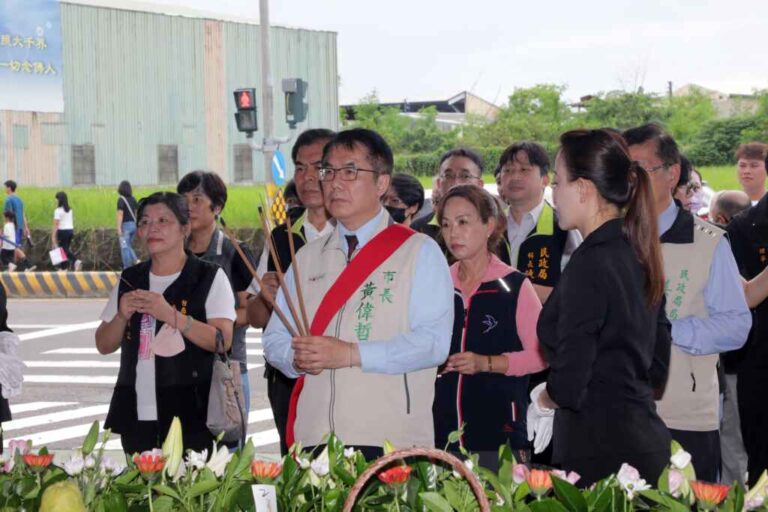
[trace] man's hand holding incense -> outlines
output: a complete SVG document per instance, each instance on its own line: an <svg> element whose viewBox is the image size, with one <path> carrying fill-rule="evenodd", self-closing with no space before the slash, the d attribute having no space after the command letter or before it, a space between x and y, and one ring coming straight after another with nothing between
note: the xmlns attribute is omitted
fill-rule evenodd
<svg viewBox="0 0 768 512"><path fill-rule="evenodd" d="M345 342L335 337L320 336L293 337L292 346L294 353L294 366L300 371L313 375L317 375L323 370L360 366L360 356L357 344Z"/></svg>

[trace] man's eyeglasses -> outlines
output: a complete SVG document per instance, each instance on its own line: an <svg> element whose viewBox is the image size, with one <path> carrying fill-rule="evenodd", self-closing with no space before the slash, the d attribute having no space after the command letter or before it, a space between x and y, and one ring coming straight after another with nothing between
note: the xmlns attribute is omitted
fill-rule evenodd
<svg viewBox="0 0 768 512"><path fill-rule="evenodd" d="M371 169L358 168L354 165L350 165L337 168L326 166L322 167L319 171L320 180L326 182L332 182L337 174L339 175L342 181L353 181L357 179L358 172L362 171L366 172L376 173L379 172Z"/></svg>
<svg viewBox="0 0 768 512"><path fill-rule="evenodd" d="M440 179L450 182L468 182L474 179L481 179L477 176L475 176L469 172L461 172L456 174L452 173L445 173L440 175Z"/></svg>

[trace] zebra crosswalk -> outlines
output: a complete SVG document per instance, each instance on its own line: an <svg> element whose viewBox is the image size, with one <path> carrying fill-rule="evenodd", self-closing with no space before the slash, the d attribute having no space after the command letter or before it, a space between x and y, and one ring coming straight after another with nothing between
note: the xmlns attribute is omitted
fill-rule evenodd
<svg viewBox="0 0 768 512"><path fill-rule="evenodd" d="M90 331L89 340L98 324L92 322L57 326L38 324L20 327L34 329L20 335L22 345L27 353L22 357L26 365L22 394L10 400L10 406L13 419L2 424L5 447L13 439L31 440L34 447L46 446L50 449L74 449L80 447L94 420L103 426L120 364L120 351L107 355L99 354L91 342L83 344L69 334L78 331ZM260 378L258 371L264 364L260 330L249 329L246 340L250 374L252 402L261 405L251 410L248 417L248 436L256 446L269 453L278 452L279 439L271 411L264 397L254 395L253 382L258 383ZM107 449L121 450L119 435L113 435L107 445ZM50 340L52 336L61 341L51 346ZM39 350L31 350L36 343L41 343Z"/></svg>

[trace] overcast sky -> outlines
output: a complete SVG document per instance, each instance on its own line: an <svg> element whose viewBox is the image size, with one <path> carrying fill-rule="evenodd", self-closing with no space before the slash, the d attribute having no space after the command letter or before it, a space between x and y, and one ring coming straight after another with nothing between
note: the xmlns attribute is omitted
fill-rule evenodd
<svg viewBox="0 0 768 512"><path fill-rule="evenodd" d="M664 92L670 80L675 88L691 82L725 92L749 93L756 88L768 88L768 0L582 0L462 0L386 0L271 0L269 9L273 25L337 31L341 103L355 102L376 88L382 101L445 99L466 89L497 103L504 103L515 87L527 87L541 82L567 85L566 96L570 99L595 92L642 87L647 91ZM258 0L153 0L157 3L181 5L226 14L258 18Z"/></svg>

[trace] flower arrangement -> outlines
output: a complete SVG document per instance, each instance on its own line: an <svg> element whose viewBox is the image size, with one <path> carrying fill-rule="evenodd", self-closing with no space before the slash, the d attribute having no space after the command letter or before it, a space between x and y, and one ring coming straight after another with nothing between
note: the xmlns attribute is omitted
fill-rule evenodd
<svg viewBox="0 0 768 512"><path fill-rule="evenodd" d="M368 469L377 473L360 489L354 509L364 511L378 510L443 512L480 510L470 485L458 472L430 457L401 458L401 453L387 443L384 451L395 460L378 469L358 451L329 434L325 449L314 458L297 446L281 461L257 459L252 443L233 453L215 444L200 453L183 449L180 423L175 419L162 447L132 456L124 463L114 461L103 453L110 431L101 432L95 422L80 450L65 461L43 448L34 453L28 441L10 441L8 451L0 460L0 511L31 510L66 512L190 511L255 511L252 485L274 485L279 511L306 512L315 510L325 512L341 511L353 487ZM713 511L734 512L767 511L768 473L763 473L756 485L747 491L737 484L731 486L697 481L689 454L673 441L670 462L654 487L627 463L616 472L586 489L578 489L579 474L527 466L517 462L508 446L499 448L499 469L496 473L478 465L477 456L463 450L463 473L476 475L494 512L627 512L657 510L666 512Z"/></svg>

